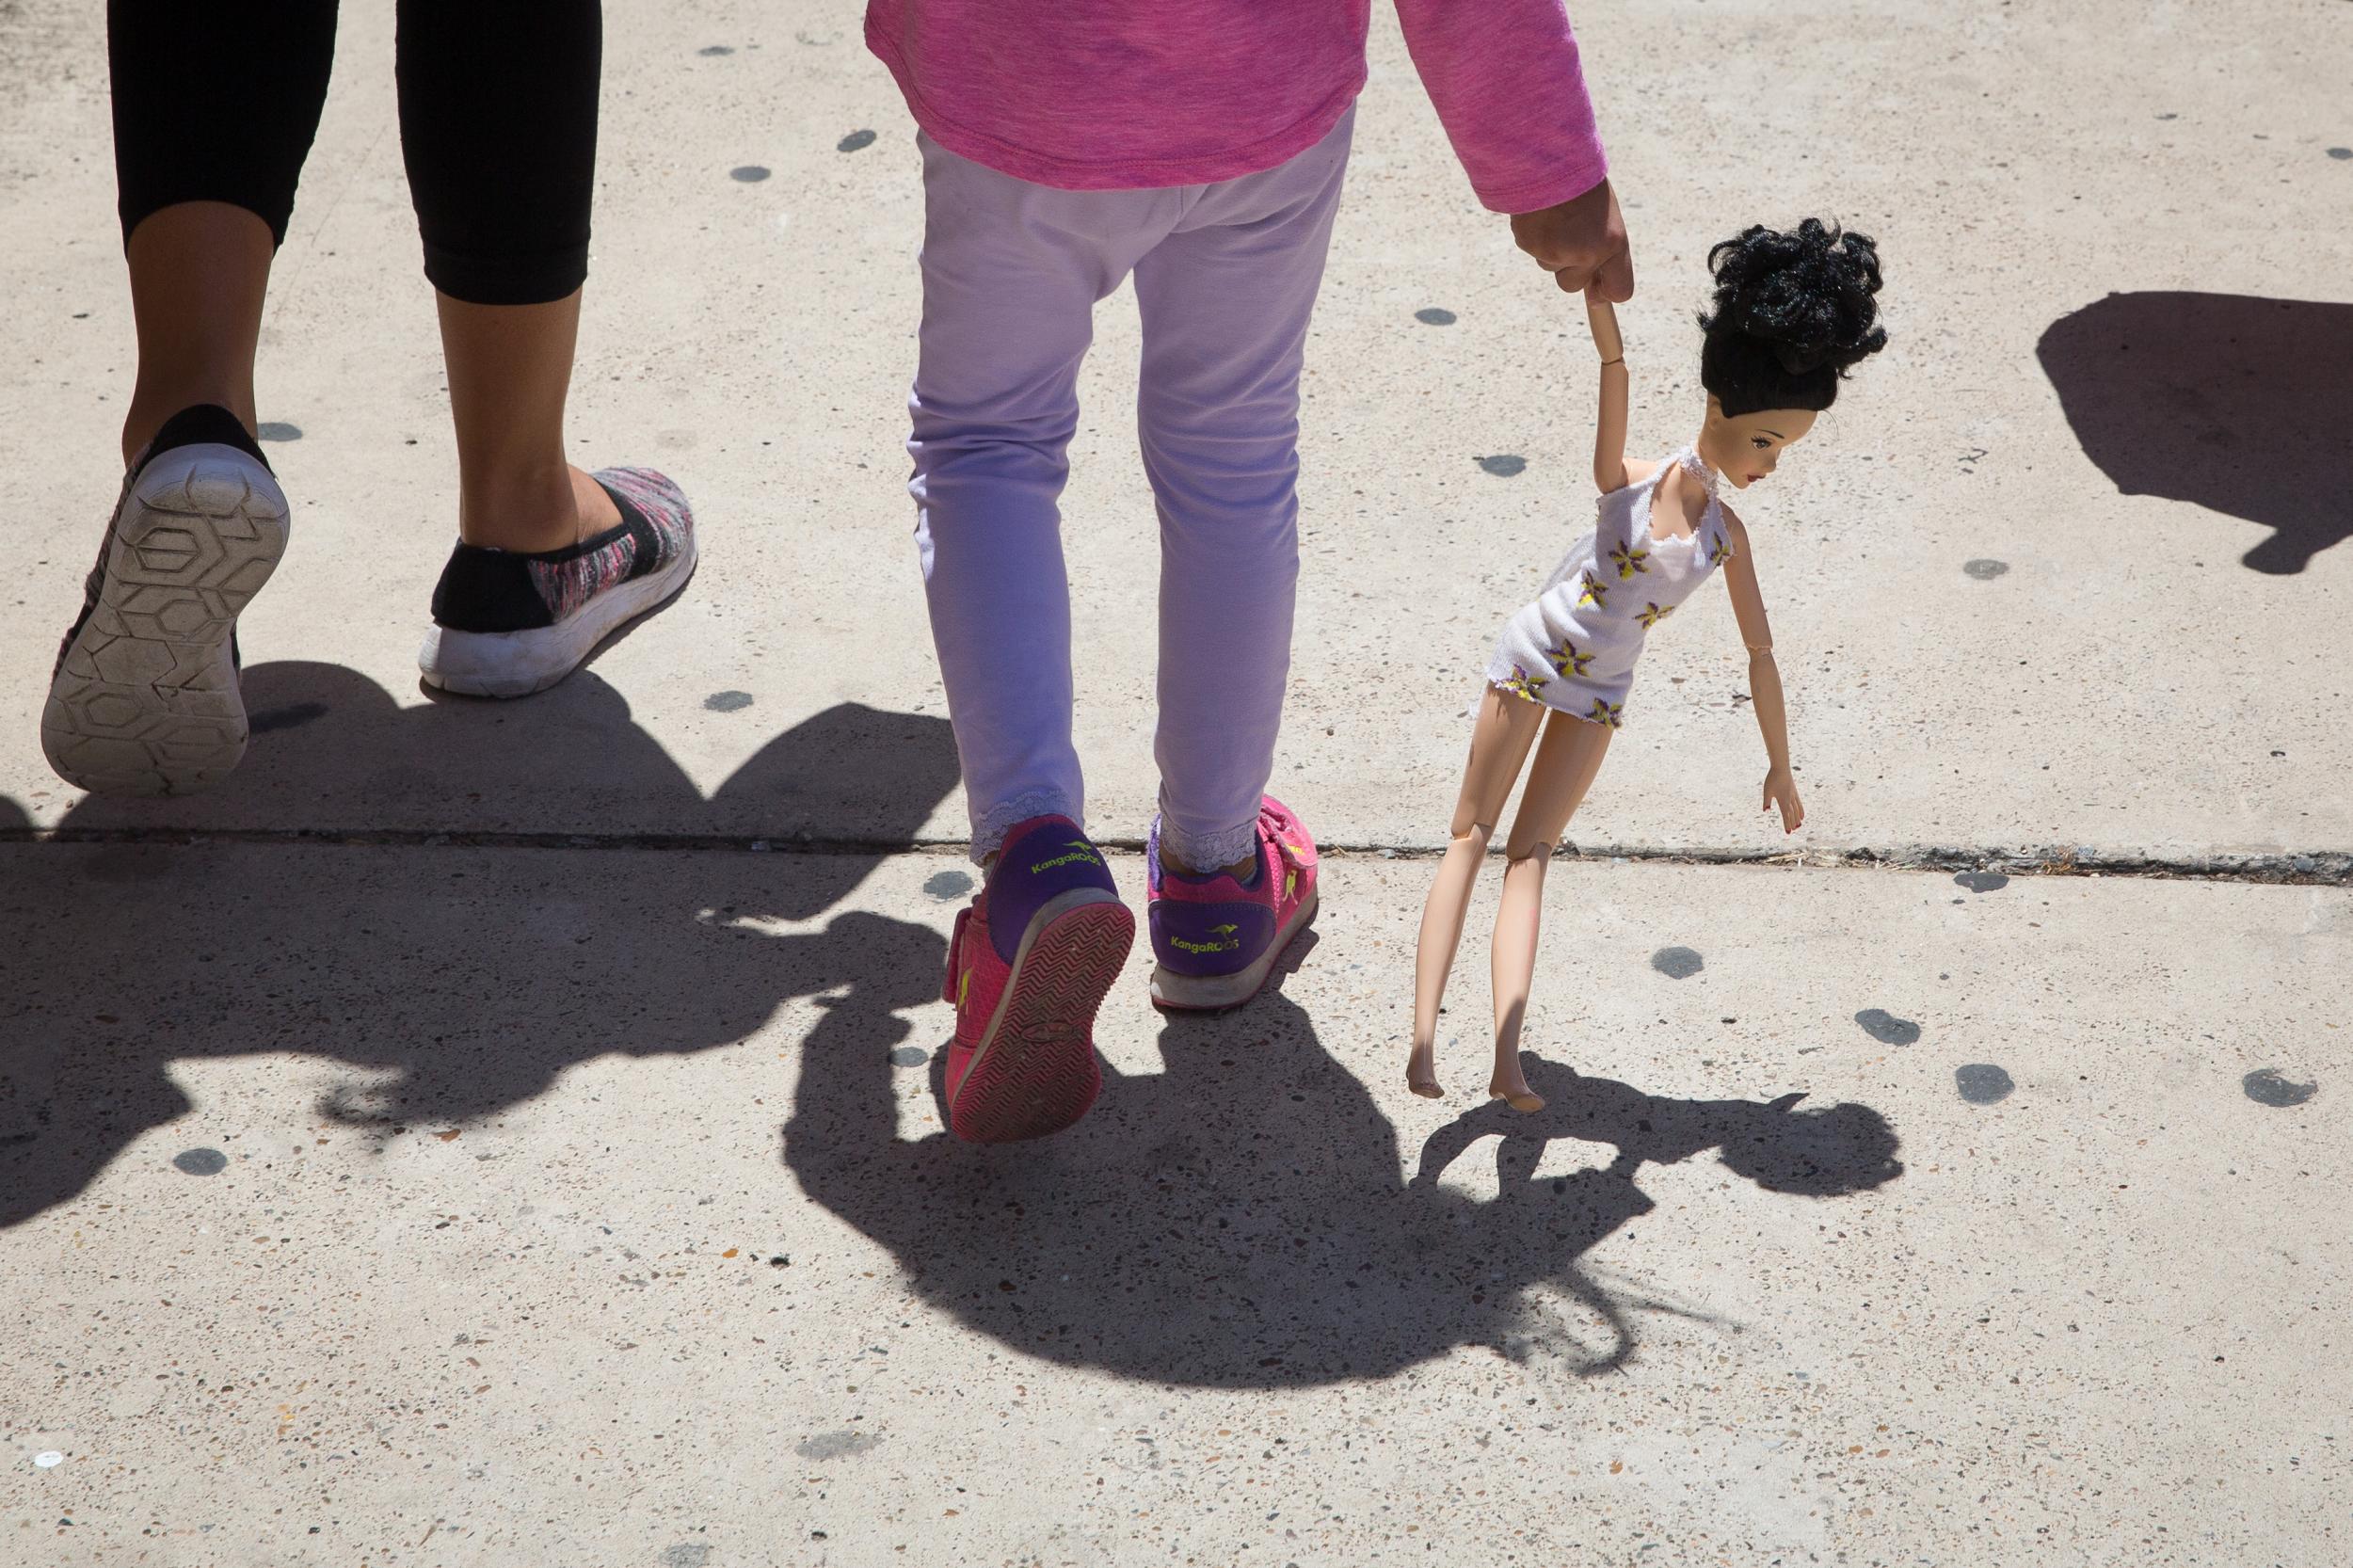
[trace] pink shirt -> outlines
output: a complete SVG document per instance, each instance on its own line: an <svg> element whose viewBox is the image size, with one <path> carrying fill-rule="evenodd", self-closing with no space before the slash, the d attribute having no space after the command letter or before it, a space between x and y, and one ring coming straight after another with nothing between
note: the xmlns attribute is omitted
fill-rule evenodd
<svg viewBox="0 0 2353 1568"><path fill-rule="evenodd" d="M868 0L866 40L893 72L919 125L949 151L1023 180L1068 189L1117 189L1214 183L1273 168L1312 146L1336 125L1365 82L1369 0ZM1529 212L1578 196L1604 178L1606 165L1563 0L1396 0L1407 44L1478 198L1497 212Z"/></svg>

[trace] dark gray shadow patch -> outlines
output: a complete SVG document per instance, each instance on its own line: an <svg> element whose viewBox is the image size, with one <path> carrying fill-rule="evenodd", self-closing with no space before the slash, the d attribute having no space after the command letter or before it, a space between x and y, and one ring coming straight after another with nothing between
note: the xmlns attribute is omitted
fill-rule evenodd
<svg viewBox="0 0 2353 1568"><path fill-rule="evenodd" d="M706 1544L693 1543L675 1544L664 1549L659 1557L663 1568L705 1568L711 1560L713 1548Z"/></svg>
<svg viewBox="0 0 2353 1568"><path fill-rule="evenodd" d="M715 44L703 47L697 51L698 55L707 57L714 57L730 56L735 52L732 46Z"/></svg>
<svg viewBox="0 0 2353 1568"><path fill-rule="evenodd" d="M216 1175L226 1168L229 1161L225 1154L219 1150L208 1147L198 1147L185 1150L175 1156L171 1162L175 1168L186 1174L206 1176Z"/></svg>
<svg viewBox="0 0 2353 1568"><path fill-rule="evenodd" d="M1686 979L1700 972L1705 967L1703 955L1693 949L1682 946L1668 946L1658 950L1650 957L1651 968L1673 980Z"/></svg>
<svg viewBox="0 0 2353 1568"><path fill-rule="evenodd" d="M879 1444L880 1439L847 1430L841 1430L813 1436L796 1445L794 1451L800 1458L818 1462L828 1461L864 1451Z"/></svg>
<svg viewBox="0 0 2353 1568"><path fill-rule="evenodd" d="M296 424L284 422L263 422L256 425L256 433L260 440L277 442L299 440L304 434Z"/></svg>
<svg viewBox="0 0 2353 1568"><path fill-rule="evenodd" d="M2317 1082L2297 1083L2285 1078L2277 1068L2266 1068L2249 1073L2242 1080L2243 1091L2249 1098L2264 1105L2276 1108L2290 1108L2310 1101L2317 1093Z"/></svg>
<svg viewBox="0 0 2353 1568"><path fill-rule="evenodd" d="M1923 1031L1917 1022L1894 1016L1883 1009L1871 1008L1858 1012L1853 1018L1870 1036L1881 1043L1897 1046L1908 1046L1918 1041Z"/></svg>
<svg viewBox="0 0 2353 1568"><path fill-rule="evenodd" d="M2010 880L2008 875L1996 872L1975 871L1957 873L1953 879L1956 884L1974 892L1983 893L2000 890L2008 886Z"/></svg>
<svg viewBox="0 0 2353 1568"><path fill-rule="evenodd" d="M2000 1065L1989 1064L1967 1064L1955 1068L1956 1085L1961 1097L1973 1104L1992 1104L2009 1096L2015 1089L2014 1080Z"/></svg>
<svg viewBox="0 0 2353 1568"><path fill-rule="evenodd" d="M2329 157L2338 161L2353 160L2353 148L2342 147L2332 147L2326 150Z"/></svg>
<svg viewBox="0 0 2353 1568"><path fill-rule="evenodd" d="M847 134L837 144L837 151L845 153L856 152L873 143L877 138L877 134L874 130L862 128Z"/></svg>
<svg viewBox="0 0 2353 1568"><path fill-rule="evenodd" d="M1458 319L1455 312L1439 307L1428 307L1415 312L1415 319L1426 325L1444 326L1454 324Z"/></svg>
<svg viewBox="0 0 2353 1568"><path fill-rule="evenodd" d="M903 1046L889 1051L889 1060L894 1066L905 1068L922 1066L929 1062L931 1053L917 1046Z"/></svg>
<svg viewBox="0 0 2353 1568"><path fill-rule="evenodd" d="M1479 457L1475 460L1484 472L1497 476L1507 477L1515 476L1525 470L1527 463L1525 457L1515 455L1497 455Z"/></svg>
<svg viewBox="0 0 2353 1568"><path fill-rule="evenodd" d="M967 873L959 871L942 871L932 875L923 885L923 890L934 898L944 901L960 897L969 891L973 885L971 877Z"/></svg>
<svg viewBox="0 0 2353 1568"><path fill-rule="evenodd" d="M745 165L730 169L730 178L740 183L759 183L769 179L772 171L764 166Z"/></svg>
<svg viewBox="0 0 2353 1568"><path fill-rule="evenodd" d="M299 728L323 716L328 712L328 705L316 702L297 702L252 713L248 721L249 733L257 734Z"/></svg>
<svg viewBox="0 0 2353 1568"><path fill-rule="evenodd" d="M726 690L712 694L701 704L706 710L720 712L733 712L751 706L754 700L750 694L736 690Z"/></svg>
<svg viewBox="0 0 2353 1568"><path fill-rule="evenodd" d="M1962 569L1967 576L1979 581L1991 581L2006 574L2010 568L2007 562L1991 558L1975 558L1964 563Z"/></svg>

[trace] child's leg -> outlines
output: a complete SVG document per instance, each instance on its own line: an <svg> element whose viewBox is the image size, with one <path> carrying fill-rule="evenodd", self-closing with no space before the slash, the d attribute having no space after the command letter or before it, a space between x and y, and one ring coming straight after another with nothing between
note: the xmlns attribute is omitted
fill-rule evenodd
<svg viewBox="0 0 2353 1568"><path fill-rule="evenodd" d="M1144 340L1139 403L1140 441L1159 507L1162 542L1157 759L1160 771L1163 856L1194 871L1211 871L1255 854L1259 800L1271 775L1289 664L1297 564L1295 491L1298 385L1304 344L1341 188L1351 126L1345 120L1324 141L1276 168L1187 194L1189 208L1172 234L1135 265Z"/></svg>
<svg viewBox="0 0 2353 1568"><path fill-rule="evenodd" d="M936 649L964 770L976 861L996 850L1007 828L1035 816L1059 813L1083 824L1083 783L1071 738L1072 684L1068 596L1057 509L1078 412L1075 378L1091 339L1091 312L1177 216L1178 191L1065 192L1020 181L948 152L925 138L926 230L921 255L924 298L910 439L918 540Z"/></svg>
<svg viewBox="0 0 2353 1568"><path fill-rule="evenodd" d="M1408 1086L1417 1094L1434 1098L1442 1093L1434 1073L1433 1056L1436 1020L1476 879L1502 809L1546 712L1541 705L1508 695L1491 685L1484 688L1447 849L1427 898L1417 938L1414 1028L1408 1065Z"/></svg>
<svg viewBox="0 0 2353 1568"><path fill-rule="evenodd" d="M1556 713L1549 718L1507 843L1505 882L1492 945L1492 984L1496 1021L1496 1065L1490 1092L1524 1112L1542 1110L1545 1101L1528 1087L1518 1058L1518 1043L1531 984L1540 929L1544 881L1551 853L1596 775L1613 732L1608 728Z"/></svg>

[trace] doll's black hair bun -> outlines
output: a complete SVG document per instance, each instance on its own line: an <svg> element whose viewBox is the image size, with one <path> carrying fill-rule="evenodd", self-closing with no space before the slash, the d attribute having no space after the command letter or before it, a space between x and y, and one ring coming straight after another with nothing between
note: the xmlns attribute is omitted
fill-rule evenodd
<svg viewBox="0 0 2353 1568"><path fill-rule="evenodd" d="M1836 375L1884 346L1887 340L1874 298L1882 284L1877 248L1871 238L1808 217L1789 232L1754 225L1712 248L1707 261L1715 280L1712 312L1703 314L1699 322L1711 340L1729 332L1760 342L1790 376L1803 376L1826 369Z"/></svg>

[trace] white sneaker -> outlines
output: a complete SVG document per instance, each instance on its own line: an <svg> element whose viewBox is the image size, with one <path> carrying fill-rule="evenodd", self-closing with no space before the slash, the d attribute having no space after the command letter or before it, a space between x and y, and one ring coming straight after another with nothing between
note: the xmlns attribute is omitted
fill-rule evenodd
<svg viewBox="0 0 2353 1568"><path fill-rule="evenodd" d="M188 439L225 420L237 438L245 433L227 410L203 405L173 417L127 477L97 563L87 580L84 606L62 644L40 724L44 753L60 777L100 794L181 795L210 788L233 769L245 752L248 731L239 683L235 619L281 558L288 537L289 504L266 464L236 444Z"/></svg>

